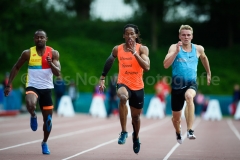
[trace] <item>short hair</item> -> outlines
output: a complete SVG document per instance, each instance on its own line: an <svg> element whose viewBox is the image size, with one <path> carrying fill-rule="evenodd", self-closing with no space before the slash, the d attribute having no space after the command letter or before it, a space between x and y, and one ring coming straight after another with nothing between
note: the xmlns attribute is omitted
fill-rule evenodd
<svg viewBox="0 0 240 160"><path fill-rule="evenodd" d="M44 32L47 38L47 33L43 30L42 29L38 29L35 33L34 35L36 35L37 32Z"/></svg>
<svg viewBox="0 0 240 160"><path fill-rule="evenodd" d="M138 26L133 24L128 24L126 25L125 25L123 29L123 33L125 33L125 29L129 27L134 28L135 33L139 35L138 36L136 39L136 42L141 44L141 40L142 41L140 37L141 34L140 33Z"/></svg>
<svg viewBox="0 0 240 160"><path fill-rule="evenodd" d="M193 34L193 28L191 26L187 25L181 25L179 30L179 34L181 30L191 30Z"/></svg>

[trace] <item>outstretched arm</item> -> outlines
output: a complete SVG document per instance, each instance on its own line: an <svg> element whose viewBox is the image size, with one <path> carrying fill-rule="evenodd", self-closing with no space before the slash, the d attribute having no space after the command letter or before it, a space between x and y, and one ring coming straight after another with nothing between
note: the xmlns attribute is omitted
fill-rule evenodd
<svg viewBox="0 0 240 160"><path fill-rule="evenodd" d="M202 46L198 45L197 48L198 54L201 56L199 56L204 67L207 73L207 81L208 85L210 85L211 79L211 72L210 68L209 61L204 51L204 48Z"/></svg>
<svg viewBox="0 0 240 160"><path fill-rule="evenodd" d="M105 84L105 78L112 66L114 62L116 57L117 57L117 46L115 46L112 51L112 52L108 58L107 59L104 66L101 77L100 78L100 83L99 90L100 92L104 92L104 88L106 88L104 82Z"/></svg>
<svg viewBox="0 0 240 160"><path fill-rule="evenodd" d="M48 57L47 55L47 60L49 64L51 67L52 71L55 76L60 76L61 72L61 66L59 60L59 52L56 50L52 50L52 60L49 55Z"/></svg>
<svg viewBox="0 0 240 160"><path fill-rule="evenodd" d="M22 66L25 62L29 60L30 56L30 54L29 50L27 50L23 51L23 52L17 61L14 65L12 69L11 70L8 81L8 83L5 89L4 90L4 95L7 96L8 96L11 90L10 85L11 87L12 82Z"/></svg>

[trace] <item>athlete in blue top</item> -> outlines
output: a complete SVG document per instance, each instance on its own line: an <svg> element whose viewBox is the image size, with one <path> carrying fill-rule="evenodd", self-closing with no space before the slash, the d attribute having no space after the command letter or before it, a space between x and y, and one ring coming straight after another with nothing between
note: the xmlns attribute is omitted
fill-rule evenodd
<svg viewBox="0 0 240 160"><path fill-rule="evenodd" d="M166 69L172 65L172 86L171 99L172 115L173 115L172 119L173 125L176 131L177 142L181 144L182 143L181 130L181 112L183 108L184 102L186 100L185 116L187 125L187 137L190 139L196 139L196 137L193 133L195 132L192 129L194 118L194 109L195 109L193 101L197 91L197 72L198 58L200 58L205 69L207 73L207 84L210 85L211 78L211 74L209 62L207 56L205 55L204 48L200 45L194 44L190 42L193 38L193 30L191 26L187 25L181 25L179 32L179 37L180 41L176 44L172 44L169 49L168 53L164 60L164 67Z"/></svg>

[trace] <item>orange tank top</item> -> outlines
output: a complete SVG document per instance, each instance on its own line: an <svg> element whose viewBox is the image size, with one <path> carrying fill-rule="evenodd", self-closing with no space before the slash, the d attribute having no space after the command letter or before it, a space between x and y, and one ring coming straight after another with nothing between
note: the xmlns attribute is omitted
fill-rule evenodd
<svg viewBox="0 0 240 160"><path fill-rule="evenodd" d="M119 67L118 84L123 84L130 88L132 90L139 90L144 88L143 77L143 70L136 59L136 57L130 52L128 52L124 51L123 44L122 44L118 46L118 55ZM136 48L137 54L139 53L139 49L141 45L141 44L136 43Z"/></svg>

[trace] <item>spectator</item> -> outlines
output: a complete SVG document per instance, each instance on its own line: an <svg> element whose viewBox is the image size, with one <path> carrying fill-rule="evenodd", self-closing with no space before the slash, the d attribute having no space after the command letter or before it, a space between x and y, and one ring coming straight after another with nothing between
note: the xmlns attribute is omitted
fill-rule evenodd
<svg viewBox="0 0 240 160"><path fill-rule="evenodd" d="M74 109L76 110L75 102L78 97L78 92L76 84L74 80L71 80L71 81L68 88L68 94L70 97L71 98Z"/></svg>
<svg viewBox="0 0 240 160"><path fill-rule="evenodd" d="M165 75L162 79L163 80L158 81L155 85L154 87L156 92L156 96L162 101L160 102L166 102L166 98L170 92L171 89L168 83L167 78Z"/></svg>
<svg viewBox="0 0 240 160"><path fill-rule="evenodd" d="M200 115L202 110L203 110L203 106L205 102L205 98L203 94L202 94L200 90L199 90L194 98L195 108L195 115Z"/></svg>
<svg viewBox="0 0 240 160"><path fill-rule="evenodd" d="M201 117L203 118L208 106L210 98L209 97L205 97L202 107Z"/></svg>
<svg viewBox="0 0 240 160"><path fill-rule="evenodd" d="M118 112L118 99L116 90L117 80L118 77L116 73L111 80L110 78L109 91L108 89L109 95L109 107L107 111L107 117L109 118L112 113L114 112L114 113Z"/></svg>
<svg viewBox="0 0 240 160"><path fill-rule="evenodd" d="M229 108L231 116L232 115L234 115L236 111L238 103L240 99L240 89L239 84L235 84L234 86L233 97L232 104L230 104L230 108Z"/></svg>
<svg viewBox="0 0 240 160"><path fill-rule="evenodd" d="M55 108L56 112L59 106L59 101L60 103L61 97L65 94L66 88L65 83L61 76L58 76L54 82L55 99L55 106L56 106Z"/></svg>

